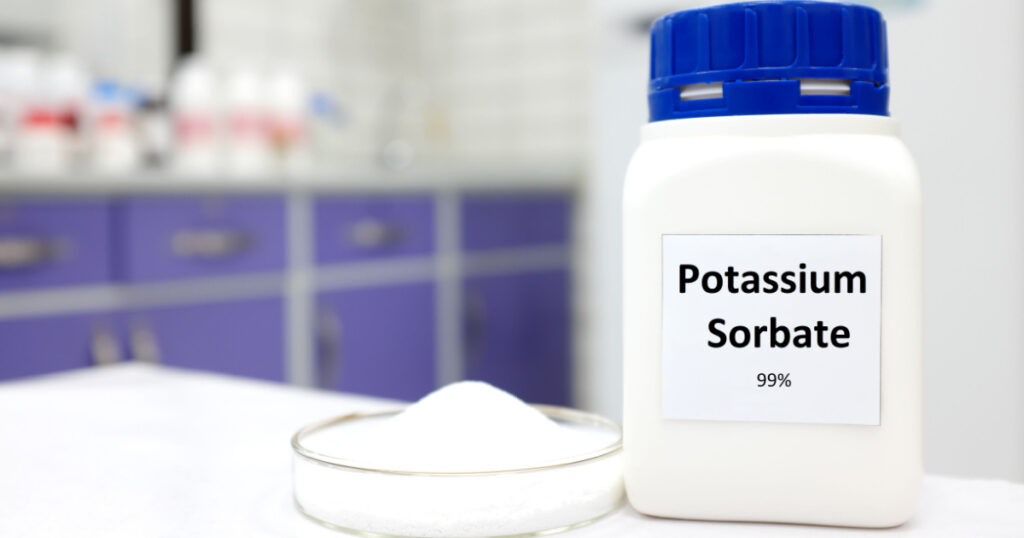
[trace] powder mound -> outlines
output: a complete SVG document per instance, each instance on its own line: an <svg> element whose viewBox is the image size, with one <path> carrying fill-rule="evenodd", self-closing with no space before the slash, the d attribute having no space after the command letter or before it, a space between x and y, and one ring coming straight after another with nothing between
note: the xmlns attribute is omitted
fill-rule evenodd
<svg viewBox="0 0 1024 538"><path fill-rule="evenodd" d="M560 425L512 395L484 382L464 381L446 386L430 394L400 413L367 431L346 450L352 458L395 470L427 472L482 472L534 467L584 453L602 446L601 439L595 439L593 433Z"/></svg>

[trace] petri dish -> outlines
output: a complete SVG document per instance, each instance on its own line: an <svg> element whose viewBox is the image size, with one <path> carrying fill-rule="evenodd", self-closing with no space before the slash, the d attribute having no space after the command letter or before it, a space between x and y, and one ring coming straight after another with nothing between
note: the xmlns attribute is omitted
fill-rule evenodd
<svg viewBox="0 0 1024 538"><path fill-rule="evenodd" d="M346 440L352 440L401 411L343 415L303 427L292 437L293 459L293 494L297 509L305 516L327 527L358 535L377 537L499 537L548 535L586 525L616 510L624 501L621 454L622 440L621 428L614 422L594 414L555 406L533 406L563 427L575 429L593 439L583 453L542 462L527 468L494 469L468 472L421 472L383 468L370 462L345 458Z"/></svg>

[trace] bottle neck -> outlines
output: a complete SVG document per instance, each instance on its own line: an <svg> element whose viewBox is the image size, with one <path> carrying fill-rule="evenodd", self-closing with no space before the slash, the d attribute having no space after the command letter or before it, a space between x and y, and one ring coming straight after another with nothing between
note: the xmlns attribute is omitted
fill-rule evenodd
<svg viewBox="0 0 1024 538"><path fill-rule="evenodd" d="M899 123L890 117L861 114L767 114L709 117L667 120L648 123L643 127L642 136L644 141L657 139L696 136L744 136L765 137L825 134L899 136Z"/></svg>
<svg viewBox="0 0 1024 538"><path fill-rule="evenodd" d="M648 94L649 114L651 121L744 115L795 114L843 114L888 115L889 86L868 81L821 77L809 78L797 78L739 80L720 82L702 82L666 87L652 87Z"/></svg>

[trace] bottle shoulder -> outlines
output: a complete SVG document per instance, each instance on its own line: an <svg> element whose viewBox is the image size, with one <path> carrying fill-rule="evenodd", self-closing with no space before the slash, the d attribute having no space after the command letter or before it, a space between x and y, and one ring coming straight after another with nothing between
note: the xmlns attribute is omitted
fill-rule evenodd
<svg viewBox="0 0 1024 538"><path fill-rule="evenodd" d="M772 115L747 115L712 117L659 121L646 124L642 129L642 137L644 141L660 139L691 138L702 138L711 136L772 138L779 137L817 135L852 135L899 136L899 122L891 117L863 114L776 114Z"/></svg>
<svg viewBox="0 0 1024 538"><path fill-rule="evenodd" d="M626 185L655 178L679 176L693 177L702 171L741 170L757 175L773 175L786 168L800 174L800 169L833 170L850 170L862 175L867 174L889 177L917 178L917 167L908 148L899 136L896 122L888 118L878 118L884 122L871 122L886 128L873 131L794 131L789 134L763 134L740 130L717 132L713 130L695 136L648 136L648 130L632 156L626 177Z"/></svg>
<svg viewBox="0 0 1024 538"><path fill-rule="evenodd" d="M694 136L645 136L632 157L624 184L624 200L627 206L655 197L679 193L680 189L700 187L704 193L728 188L770 193L828 189L835 192L864 191L869 190L880 195L901 194L911 197L920 196L920 181L914 160L905 144L898 136L895 122L888 118L877 118L883 122L873 122L878 129L871 131L800 131L786 135L773 133L766 135L740 130Z"/></svg>

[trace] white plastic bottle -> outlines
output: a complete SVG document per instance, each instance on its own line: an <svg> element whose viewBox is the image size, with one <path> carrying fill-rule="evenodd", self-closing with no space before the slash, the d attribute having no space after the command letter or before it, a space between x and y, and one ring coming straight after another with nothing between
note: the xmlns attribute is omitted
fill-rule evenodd
<svg viewBox="0 0 1024 538"><path fill-rule="evenodd" d="M174 138L171 162L173 169L187 176L201 176L219 172L222 168L223 136L223 101L219 79L216 73L202 58L193 57L185 60L174 75L170 88L170 104Z"/></svg>
<svg viewBox="0 0 1024 538"><path fill-rule="evenodd" d="M662 517L880 527L902 525L915 511L921 479L922 225L920 183L915 166L889 114L885 28L879 12L865 7L818 2L786 1L737 4L680 12L660 18L652 28L651 118L629 168L624 189L624 413L625 481L630 502L639 512Z"/></svg>
<svg viewBox="0 0 1024 538"><path fill-rule="evenodd" d="M310 146L308 104L309 96L304 81L290 70L278 68L271 76L268 85L268 107L271 138L282 169L290 173L301 173L309 170L312 163L312 153Z"/></svg>
<svg viewBox="0 0 1024 538"><path fill-rule="evenodd" d="M226 79L224 105L226 118L225 163L228 172L239 177L250 177L270 172L272 167L272 152L266 89L266 82L255 69L237 68Z"/></svg>
<svg viewBox="0 0 1024 538"><path fill-rule="evenodd" d="M94 83L87 118L87 131L90 139L91 161L93 169L103 173L113 174L130 172L138 169L141 164L141 151L137 126L137 110L142 98L138 92L111 80L101 80Z"/></svg>
<svg viewBox="0 0 1024 538"><path fill-rule="evenodd" d="M53 56L40 60L32 51L26 51L17 59L23 63L19 70L22 98L12 154L12 166L18 170L33 173L64 173L71 167L80 151L80 135L87 77L74 60L66 56Z"/></svg>

